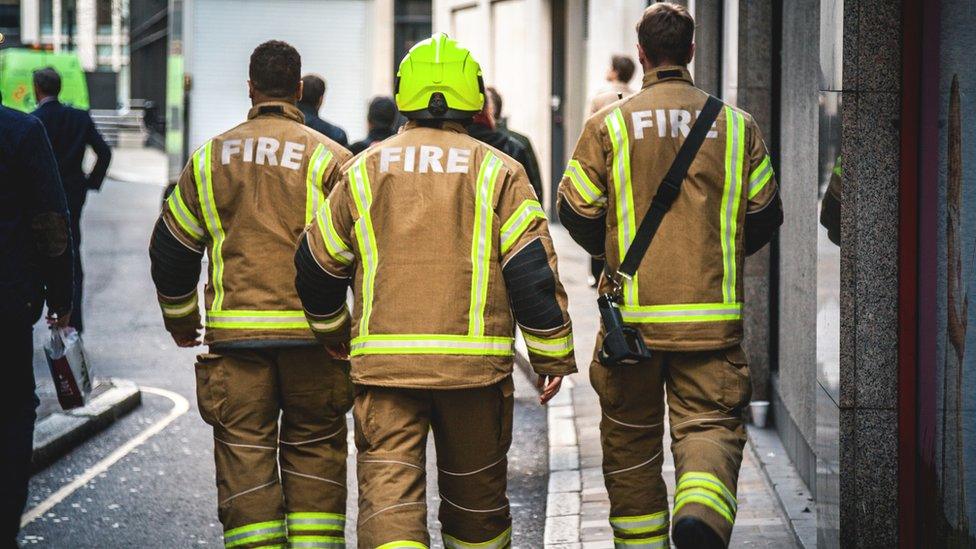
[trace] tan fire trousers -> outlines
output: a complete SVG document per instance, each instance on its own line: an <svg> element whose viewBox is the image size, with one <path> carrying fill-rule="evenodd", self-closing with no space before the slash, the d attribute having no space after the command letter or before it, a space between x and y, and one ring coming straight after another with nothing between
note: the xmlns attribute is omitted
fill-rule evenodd
<svg viewBox="0 0 976 549"><path fill-rule="evenodd" d="M427 521L425 452L428 430L433 432L437 454L438 480L441 502L439 512L444 544L448 549L460 548L501 549L509 547L511 542L511 517L506 493L507 473L507 452L511 444L514 392L513 380L509 377L497 384L481 388L454 390L427 390L359 386L354 411L359 491L358 546L362 549L427 548L430 543Z"/></svg>
<svg viewBox="0 0 976 549"><path fill-rule="evenodd" d="M752 393L746 358L739 345L725 350L698 352L654 352L650 364L607 368L594 359L590 371L591 381L600 398L602 410L601 429L604 478L611 502L610 522L614 533L616 547L669 548L669 510L667 490L662 474L665 397L666 393L675 469L676 491L673 506L674 519L689 515L701 519L728 543L736 513L736 487L746 433L741 414Z"/></svg>
<svg viewBox="0 0 976 549"><path fill-rule="evenodd" d="M229 548L286 547L343 548L345 527L347 434L345 415L352 403L352 386L348 377L348 364L331 360L321 346L301 346L237 350L199 355L196 366L198 403L202 419L213 427L219 517L224 529L224 544Z"/></svg>

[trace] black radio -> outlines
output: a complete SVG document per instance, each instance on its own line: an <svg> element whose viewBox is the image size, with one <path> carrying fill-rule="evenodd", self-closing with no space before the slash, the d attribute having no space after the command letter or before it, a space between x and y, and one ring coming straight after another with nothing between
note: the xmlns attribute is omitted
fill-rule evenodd
<svg viewBox="0 0 976 549"><path fill-rule="evenodd" d="M647 347L640 332L635 328L625 325L616 299L611 293L601 295L597 300L605 335L599 353L599 360L604 366L611 367L636 365L651 359L651 352Z"/></svg>

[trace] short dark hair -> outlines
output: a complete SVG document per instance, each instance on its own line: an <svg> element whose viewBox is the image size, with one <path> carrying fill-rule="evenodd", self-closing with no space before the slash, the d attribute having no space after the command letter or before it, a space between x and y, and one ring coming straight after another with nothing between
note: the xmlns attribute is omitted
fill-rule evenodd
<svg viewBox="0 0 976 549"><path fill-rule="evenodd" d="M384 96L379 96L372 99L368 108L367 121L371 126L391 129L396 121L398 112L396 105L392 98Z"/></svg>
<svg viewBox="0 0 976 549"><path fill-rule="evenodd" d="M693 18L685 7L671 2L658 2L647 8L637 26L638 42L650 62L657 65L667 62L682 65L688 64L694 37L695 23Z"/></svg>
<svg viewBox="0 0 976 549"><path fill-rule="evenodd" d="M33 83L41 92L47 96L57 97L61 91L62 85L61 78L58 72L52 67L46 67L33 71Z"/></svg>
<svg viewBox="0 0 976 549"><path fill-rule="evenodd" d="M629 83L634 74L636 67L634 62L629 56L621 55L613 55L611 61L612 70L616 73L619 80L624 83Z"/></svg>
<svg viewBox="0 0 976 549"><path fill-rule="evenodd" d="M325 95L327 87L326 81L320 76L313 74L308 74L302 77L303 89L302 95L300 102L307 105L316 106L321 98Z"/></svg>
<svg viewBox="0 0 976 549"><path fill-rule="evenodd" d="M502 114L503 101L501 96L497 90L493 87L486 87L486 93L494 107L494 116L496 119L501 118Z"/></svg>
<svg viewBox="0 0 976 549"><path fill-rule="evenodd" d="M301 57L297 50L285 41L271 40L261 44L251 53L249 68L249 79L256 90L268 96L276 98L288 98L295 95L299 86L301 70Z"/></svg>

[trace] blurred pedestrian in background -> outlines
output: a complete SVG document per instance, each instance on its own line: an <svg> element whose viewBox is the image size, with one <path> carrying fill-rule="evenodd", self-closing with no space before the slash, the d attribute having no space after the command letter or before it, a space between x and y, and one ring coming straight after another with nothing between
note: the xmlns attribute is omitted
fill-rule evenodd
<svg viewBox="0 0 976 549"><path fill-rule="evenodd" d="M0 394L0 488L0 547L15 547L21 514L26 503L31 469L33 431L38 401L34 391L32 327L40 315L46 297L49 322L63 327L69 321L72 304L72 252L68 207L58 170L58 165L42 124L34 117L0 106L0 203L0 347L3 351L5 364Z"/></svg>
<svg viewBox="0 0 976 549"><path fill-rule="evenodd" d="M303 89L301 98L298 103L298 107L305 118L305 124L348 149L348 139L346 133L343 129L320 118L319 113L324 103L324 99L327 88L326 81L320 76L313 74L307 74L302 79Z"/></svg>
<svg viewBox="0 0 976 549"><path fill-rule="evenodd" d="M495 128L498 132L513 139L523 146L525 150L525 161L523 165L539 200L543 200L541 181L541 175L536 154L528 136L509 129L507 123L507 119L503 114L503 99L495 87L487 87L486 94L495 124Z"/></svg>
<svg viewBox="0 0 976 549"><path fill-rule="evenodd" d="M472 122L467 125L468 134L482 142L492 146L516 160L525 168L530 162L526 148L520 142L506 134L497 130L490 105L490 101L485 101L482 110L473 117ZM530 176L529 181L538 198L542 196L541 180L537 172L534 179Z"/></svg>
<svg viewBox="0 0 976 549"><path fill-rule="evenodd" d="M636 68L635 64L629 56L621 55L614 55L611 59L611 65L606 75L607 86L598 91L590 102L589 113L591 115L614 102L620 99L635 94L634 90L629 87L629 83L634 75Z"/></svg>
<svg viewBox="0 0 976 549"><path fill-rule="evenodd" d="M61 76L52 68L45 68L33 72L34 93L39 105L33 113L44 125L57 162L70 216L74 250L74 298L70 325L79 332L83 331L82 301L83 287L83 273L80 248L81 242L81 214L89 191L101 188L111 160L112 152L99 132L88 112L64 105L58 99L61 88ZM89 146L97 156L95 164L90 174L85 174L83 167L85 152Z"/></svg>
<svg viewBox="0 0 976 549"><path fill-rule="evenodd" d="M367 117L368 133L365 138L352 144L349 148L353 154L357 154L373 145L390 137L396 133L395 127L398 116L398 111L392 98L384 96L379 96L372 99L369 105Z"/></svg>

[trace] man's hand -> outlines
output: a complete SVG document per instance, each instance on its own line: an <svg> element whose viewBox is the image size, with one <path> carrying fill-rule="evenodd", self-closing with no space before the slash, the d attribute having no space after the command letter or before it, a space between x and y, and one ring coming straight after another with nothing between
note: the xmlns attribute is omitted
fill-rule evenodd
<svg viewBox="0 0 976 549"><path fill-rule="evenodd" d="M198 327L187 331L171 332L171 335L174 341L179 347L188 348L198 346L202 344L200 336L201 328Z"/></svg>
<svg viewBox="0 0 976 549"><path fill-rule="evenodd" d="M537 386L542 392L540 399L540 405L544 405L554 397L559 392L563 378L563 376L548 375L550 376L540 375L538 379Z"/></svg>
<svg viewBox="0 0 976 549"><path fill-rule="evenodd" d="M53 313L49 308L47 317L46 317L48 325L59 328L64 328L69 325L71 313L70 311Z"/></svg>
<svg viewBox="0 0 976 549"><path fill-rule="evenodd" d="M334 359L339 360L349 360L349 347L348 343L343 342L339 343L333 343L325 345L326 352Z"/></svg>

